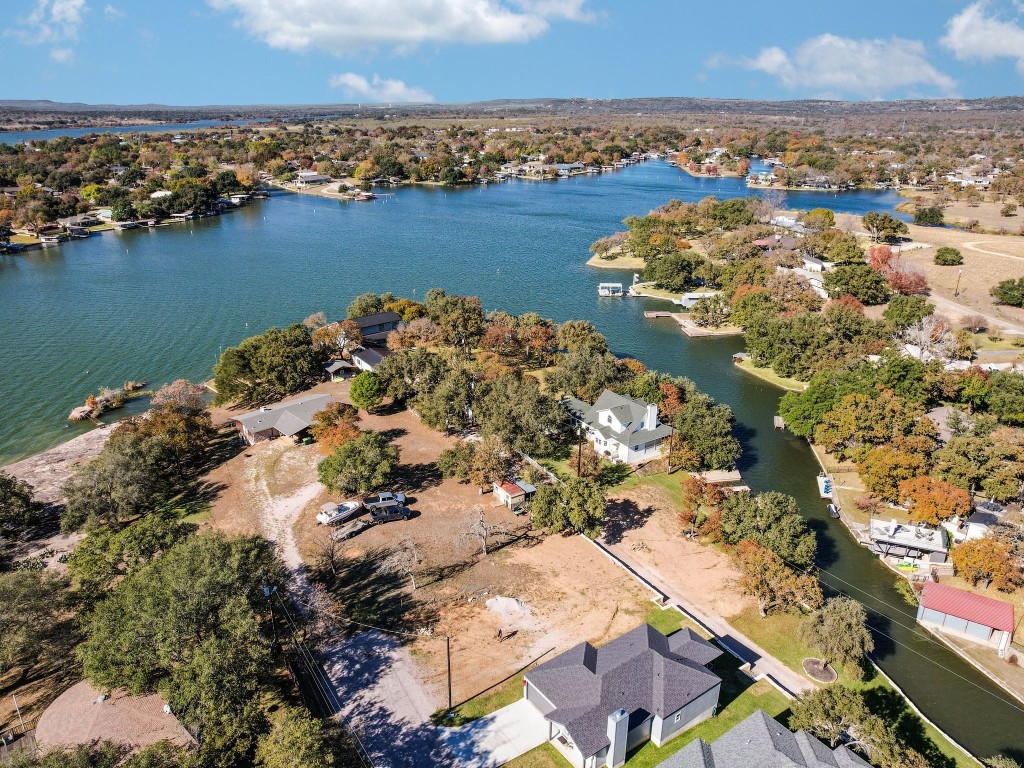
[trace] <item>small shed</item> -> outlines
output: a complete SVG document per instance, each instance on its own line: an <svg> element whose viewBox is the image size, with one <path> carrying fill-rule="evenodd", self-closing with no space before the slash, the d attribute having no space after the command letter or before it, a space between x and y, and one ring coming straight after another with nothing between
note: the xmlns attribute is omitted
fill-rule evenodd
<svg viewBox="0 0 1024 768"><path fill-rule="evenodd" d="M506 480L492 484L495 497L504 505L514 511L520 508L523 504L531 499L536 492L536 487L517 477L514 481Z"/></svg>
<svg viewBox="0 0 1024 768"><path fill-rule="evenodd" d="M348 373L356 370L355 366L351 363L345 360L339 359L333 359L324 364L325 371L331 381L336 381L344 379Z"/></svg>
<svg viewBox="0 0 1024 768"><path fill-rule="evenodd" d="M1000 657L1005 657L1014 631L1014 606L1009 603L933 582L926 582L917 615L918 622L933 629L995 648Z"/></svg>

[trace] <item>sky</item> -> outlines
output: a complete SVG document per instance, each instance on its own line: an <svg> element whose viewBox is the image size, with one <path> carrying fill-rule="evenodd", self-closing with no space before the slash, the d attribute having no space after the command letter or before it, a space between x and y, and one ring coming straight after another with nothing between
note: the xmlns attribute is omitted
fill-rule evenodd
<svg viewBox="0 0 1024 768"><path fill-rule="evenodd" d="M1021 95L1024 91L1024 0L735 0L728 2L677 0L166 0L4 0L0 18L0 99L43 99L92 103L192 105L439 102L446 103L508 98L686 96L755 99L837 98L854 100Z"/></svg>

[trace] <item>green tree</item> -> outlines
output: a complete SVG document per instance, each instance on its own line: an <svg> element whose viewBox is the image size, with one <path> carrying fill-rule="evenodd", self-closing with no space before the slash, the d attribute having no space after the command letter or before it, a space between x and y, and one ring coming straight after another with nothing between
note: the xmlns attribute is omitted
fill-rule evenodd
<svg viewBox="0 0 1024 768"><path fill-rule="evenodd" d="M996 299L998 303L1019 307L1024 306L1024 276L1016 280L1010 279L1002 281L992 288L990 292Z"/></svg>
<svg viewBox="0 0 1024 768"><path fill-rule="evenodd" d="M864 251L860 246L855 236L849 233L841 232L832 239L825 252L826 260L832 263L840 265L863 264L865 260Z"/></svg>
<svg viewBox="0 0 1024 768"><path fill-rule="evenodd" d="M828 599L822 607L805 618L800 626L800 637L820 654L821 659L829 664L842 664L856 680L863 676L864 657L874 649L874 641L867 626L867 615L862 605L854 600L841 596Z"/></svg>
<svg viewBox="0 0 1024 768"><path fill-rule="evenodd" d="M542 392L536 379L515 373L506 373L487 384L477 402L475 416L483 436L494 435L500 437L507 446L513 450L533 455L542 456L550 454L556 447L555 436L563 431L568 421L568 414L560 402Z"/></svg>
<svg viewBox="0 0 1024 768"><path fill-rule="evenodd" d="M877 271L868 265L864 264L838 266L826 272L823 283L826 290L832 298L848 295L852 296L867 306L882 304L889 298L890 292L885 278Z"/></svg>
<svg viewBox="0 0 1024 768"><path fill-rule="evenodd" d="M359 318L365 316L379 313L384 311L384 301L381 296L374 293L365 293L358 296L351 302L346 311L346 316L351 319Z"/></svg>
<svg viewBox="0 0 1024 768"><path fill-rule="evenodd" d="M444 477L452 477L467 481L470 475L476 450L475 444L460 439L455 445L441 452L436 461L437 466Z"/></svg>
<svg viewBox="0 0 1024 768"><path fill-rule="evenodd" d="M731 309L728 302L719 294L708 297L702 297L696 301L690 312L690 318L697 326L719 328L729 319Z"/></svg>
<svg viewBox="0 0 1024 768"><path fill-rule="evenodd" d="M131 434L111 439L97 458L77 471L63 487L66 504L61 516L61 525L64 530L94 529L104 525L118 525L150 512L167 498L174 487L170 470L174 460L174 450L165 438Z"/></svg>
<svg viewBox="0 0 1024 768"><path fill-rule="evenodd" d="M47 660L62 638L58 630L64 605L64 581L48 572L34 569L21 569L0 574L0 676L6 675L11 670L21 666L22 671L17 684L27 681L33 668L43 660Z"/></svg>
<svg viewBox="0 0 1024 768"><path fill-rule="evenodd" d="M111 205L111 219L118 222L133 221L137 218L137 214L131 202L126 198L121 198Z"/></svg>
<svg viewBox="0 0 1024 768"><path fill-rule="evenodd" d="M86 621L86 639L77 652L87 678L99 688L124 688L134 694L159 691L185 726L202 735L198 756L203 766L227 768L248 759L266 725L259 699L271 673L271 642L262 620L267 605L262 587L283 585L286 573L270 542L257 537L227 538L218 534L187 537L158 558L126 575L95 608Z"/></svg>
<svg viewBox="0 0 1024 768"><path fill-rule="evenodd" d="M387 357L382 361L375 371L384 391L393 401L404 403L432 390L450 373L451 367L441 355L418 347L413 349L402 349Z"/></svg>
<svg viewBox="0 0 1024 768"><path fill-rule="evenodd" d="M942 209L936 206L917 208L914 214L913 219L914 224L922 226L943 226L944 222L944 215Z"/></svg>
<svg viewBox="0 0 1024 768"><path fill-rule="evenodd" d="M560 349L571 355L577 353L588 355L602 355L608 352L608 346L605 338L591 322L582 320L571 320L563 323L557 328L557 342Z"/></svg>
<svg viewBox="0 0 1024 768"><path fill-rule="evenodd" d="M862 218L862 223L871 235L874 242L890 242L909 232L907 225L887 212L880 212L872 211L865 214Z"/></svg>
<svg viewBox="0 0 1024 768"><path fill-rule="evenodd" d="M353 379L350 390L350 397L356 406L368 412L375 410L382 403L382 388L380 380L374 372L364 370Z"/></svg>
<svg viewBox="0 0 1024 768"><path fill-rule="evenodd" d="M698 394L689 399L685 408L681 409L673 421L673 426L677 440L686 445L699 456L699 468L705 470L722 470L731 469L741 454L739 443L731 433L736 420L727 404L716 404L708 395Z"/></svg>
<svg viewBox="0 0 1024 768"><path fill-rule="evenodd" d="M815 535L808 528L794 498L777 492L765 492L755 496L745 491L732 494L725 498L721 506L721 532L726 543L737 544L744 540L753 540L772 551L790 564L805 568L813 565L817 549Z"/></svg>
<svg viewBox="0 0 1024 768"><path fill-rule="evenodd" d="M492 483L507 478L512 466L512 459L508 447L500 437L492 435L483 438L475 449L468 473L468 479L472 482L482 491L490 488Z"/></svg>
<svg viewBox="0 0 1024 768"><path fill-rule="evenodd" d="M835 227L835 216L834 212L826 208L816 208L804 214L802 222L807 228L817 231L824 231Z"/></svg>
<svg viewBox="0 0 1024 768"><path fill-rule="evenodd" d="M367 493L383 487L391 480L398 465L399 455L398 449L389 443L384 436L376 432L366 432L359 437L340 446L318 465L318 474L321 483L331 491L344 494Z"/></svg>
<svg viewBox="0 0 1024 768"><path fill-rule="evenodd" d="M1024 425L1024 375L1009 371L996 371L991 374L989 378L990 387L987 398L987 409L1003 423L1019 426Z"/></svg>
<svg viewBox="0 0 1024 768"><path fill-rule="evenodd" d="M890 299L889 304L884 312L884 318L899 328L907 328L916 324L923 318L934 313L936 307L921 296L895 295Z"/></svg>
<svg viewBox="0 0 1024 768"><path fill-rule="evenodd" d="M459 348L472 347L480 340L486 328L484 312L479 298L453 295L445 295L428 304L429 317L440 328L442 340L445 344Z"/></svg>
<svg viewBox="0 0 1024 768"><path fill-rule="evenodd" d="M952 247L945 246L937 249L934 258L934 263L943 266L953 266L962 265L964 262L961 252L957 249Z"/></svg>
<svg viewBox="0 0 1024 768"><path fill-rule="evenodd" d="M0 471L0 535L15 535L27 528L33 523L36 510L36 506L33 502L32 497L33 489L31 485L5 472Z"/></svg>
<svg viewBox="0 0 1024 768"><path fill-rule="evenodd" d="M863 695L842 685L832 685L825 688L815 689L801 695L792 703L789 727L793 730L802 730L823 741L833 748L842 745L855 749L878 765L894 768L899 764L894 761L901 748L898 738L890 726L880 717L871 712Z"/></svg>
<svg viewBox="0 0 1024 768"><path fill-rule="evenodd" d="M321 721L315 719L298 709L289 707L276 715L272 724L271 731L261 738L256 748L255 763L258 768L328 768L336 763L331 752L329 736Z"/></svg>
<svg viewBox="0 0 1024 768"><path fill-rule="evenodd" d="M815 608L822 603L821 591L815 578L807 574L800 574L785 564L779 555L755 541L748 539L740 542L736 550L738 566L741 574L738 583L739 590L757 600L760 616L766 616L779 611L799 611L804 605Z"/></svg>
<svg viewBox="0 0 1024 768"><path fill-rule="evenodd" d="M705 258L691 250L656 255L648 259L641 274L642 281L653 282L657 288L674 292L681 293L699 284L698 277L699 272L705 262Z"/></svg>
<svg viewBox="0 0 1024 768"><path fill-rule="evenodd" d="M592 538L598 535L603 524L606 500L603 490L596 484L584 478L574 477L557 486L540 485L531 503L531 513L534 526L538 528L545 528L553 532L570 531L584 534Z"/></svg>
<svg viewBox="0 0 1024 768"><path fill-rule="evenodd" d="M462 365L450 371L433 387L422 392L413 403L423 422L432 428L448 432L459 432L472 426L473 409L475 402L475 390L478 385L479 375L477 371L468 366Z"/></svg>
<svg viewBox="0 0 1024 768"><path fill-rule="evenodd" d="M563 393L591 402L595 401L605 389L617 390L626 383L628 371L609 353L590 353L580 350L560 356L559 366L545 378L550 391Z"/></svg>
<svg viewBox="0 0 1024 768"><path fill-rule="evenodd" d="M313 347L310 329L300 324L294 324L284 329L272 328L262 334L244 340L239 346L226 349L214 369L215 404L236 402L246 405L254 405L269 402L308 387L323 378L322 353Z"/></svg>

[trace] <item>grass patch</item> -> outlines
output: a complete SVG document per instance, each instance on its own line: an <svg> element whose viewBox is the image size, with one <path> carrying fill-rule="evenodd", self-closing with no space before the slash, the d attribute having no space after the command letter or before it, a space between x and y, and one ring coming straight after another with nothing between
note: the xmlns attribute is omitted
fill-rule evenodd
<svg viewBox="0 0 1024 768"><path fill-rule="evenodd" d="M1014 344L1014 338L1007 339L1003 338L992 339L985 333L972 334L972 340L977 350L1001 351L1020 353L1022 348Z"/></svg>
<svg viewBox="0 0 1024 768"><path fill-rule="evenodd" d="M674 608L663 609L659 608L651 608L644 620L663 634L669 635L686 627L706 639L710 639L709 634L697 624Z"/></svg>
<svg viewBox="0 0 1024 768"><path fill-rule="evenodd" d="M800 392L804 391L809 385L805 382L800 381L794 378L784 377L777 374L770 368L756 366L751 359L747 358L740 361L737 366L748 373L768 383L789 391Z"/></svg>
<svg viewBox="0 0 1024 768"><path fill-rule="evenodd" d="M623 491L643 487L656 487L662 490L673 507L678 509L682 504L682 494L681 481L685 473L680 470L671 475L666 472L661 472L645 476L639 476L635 474L631 474L613 487L615 491Z"/></svg>
<svg viewBox="0 0 1024 768"><path fill-rule="evenodd" d="M449 718L447 710L440 710L432 715L432 719L435 725L449 727L456 727L483 717L519 700L523 695L523 678L527 670L523 671L485 692L454 707Z"/></svg>
<svg viewBox="0 0 1024 768"><path fill-rule="evenodd" d="M668 300L681 298L683 294L662 289L656 288L654 283L639 283L633 286L634 291L644 296Z"/></svg>

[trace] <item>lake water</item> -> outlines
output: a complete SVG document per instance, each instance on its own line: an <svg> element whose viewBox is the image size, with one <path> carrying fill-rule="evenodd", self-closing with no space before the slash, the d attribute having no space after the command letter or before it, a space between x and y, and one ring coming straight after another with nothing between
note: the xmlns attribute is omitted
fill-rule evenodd
<svg viewBox="0 0 1024 768"><path fill-rule="evenodd" d="M173 133L193 131L204 128L245 125L256 121L246 120L222 121L218 120L203 120L186 123L170 124L153 124L133 126L110 126L75 128L61 128L41 130L0 132L0 143L12 145L29 141L50 140L65 136L75 137L91 134L100 134L117 133L121 134L136 133Z"/></svg>
<svg viewBox="0 0 1024 768"><path fill-rule="evenodd" d="M695 179L664 162L650 162L613 173L548 182L514 182L462 189L404 188L367 204L284 194L217 218L157 229L106 234L20 257L0 257L0 401L5 405L0 427L0 464L53 445L85 428L68 426L64 416L91 391L141 378L157 385L179 377L205 381L222 348L271 326L294 322L319 309L336 319L355 295L371 290L421 298L431 286L482 297L486 309L535 311L559 321L580 317L595 322L618 354L635 356L653 368L692 377L700 388L734 408L744 449L741 471L755 492L772 489L794 495L817 532L826 582L867 604L878 639L877 661L927 715L966 747L983 756L1014 749L1024 758L1023 714L997 687L915 625L913 611L892 588L896 578L827 515L814 483L819 468L805 442L771 427L781 392L733 367L730 356L743 348L741 339L687 339L670 320L644 320L643 311L671 306L655 300L597 298L596 284L607 279L631 280L631 274L586 267L589 243L615 230L626 216L645 213L672 198L694 201L712 193L725 198L748 193L742 180ZM901 199L894 192L790 193L788 205L800 208L826 206L842 211L890 210Z"/></svg>

